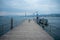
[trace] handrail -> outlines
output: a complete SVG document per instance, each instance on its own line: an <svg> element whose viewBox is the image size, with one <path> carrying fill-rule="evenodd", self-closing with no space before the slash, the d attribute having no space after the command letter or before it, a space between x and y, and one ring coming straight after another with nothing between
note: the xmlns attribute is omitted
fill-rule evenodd
<svg viewBox="0 0 60 40"><path fill-rule="evenodd" d="M50 30L48 29L49 30L48 33L50 33L51 34L51 36L54 35L55 37L60 37L58 35L56 35L56 33L53 31L54 29L53 28L59 29L59 28L57 28L56 26L52 25L49 24ZM54 27L52 28L52 27Z"/></svg>

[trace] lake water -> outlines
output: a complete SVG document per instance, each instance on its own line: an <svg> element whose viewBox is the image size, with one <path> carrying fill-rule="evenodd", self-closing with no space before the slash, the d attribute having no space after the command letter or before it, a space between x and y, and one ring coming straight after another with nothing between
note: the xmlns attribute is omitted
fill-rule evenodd
<svg viewBox="0 0 60 40"><path fill-rule="evenodd" d="M47 30L45 31L47 32L53 37L54 37L55 40L60 40L60 17L45 17L43 18L48 19L48 23L49 25L43 29Z"/></svg>
<svg viewBox="0 0 60 40"><path fill-rule="evenodd" d="M48 26L43 29L48 33L56 40L60 40L60 17L45 17L43 18L48 19L48 23L49 25ZM11 17L9 16L0 16L0 36L4 34L10 30L12 29L10 29L11 27ZM15 27L21 24L25 19L24 17L18 16L12 16L13 18L13 27Z"/></svg>
<svg viewBox="0 0 60 40"><path fill-rule="evenodd" d="M10 30L11 30L11 17L13 18L13 27L15 27L19 25L24 21L24 17L21 16L0 16L0 36L4 34Z"/></svg>

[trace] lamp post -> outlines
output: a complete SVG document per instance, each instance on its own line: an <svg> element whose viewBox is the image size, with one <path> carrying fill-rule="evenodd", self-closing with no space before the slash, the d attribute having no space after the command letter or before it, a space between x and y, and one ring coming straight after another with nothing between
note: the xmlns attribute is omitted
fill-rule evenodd
<svg viewBox="0 0 60 40"><path fill-rule="evenodd" d="M37 24L39 19L38 12L39 11L36 11L37 15L36 13L36 18L37 22Z"/></svg>

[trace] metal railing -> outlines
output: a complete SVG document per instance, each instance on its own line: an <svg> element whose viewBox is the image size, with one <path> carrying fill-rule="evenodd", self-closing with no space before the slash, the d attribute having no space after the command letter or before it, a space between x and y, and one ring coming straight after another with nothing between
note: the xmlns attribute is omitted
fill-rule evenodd
<svg viewBox="0 0 60 40"><path fill-rule="evenodd" d="M57 40L60 39L60 36L59 35L57 35L57 31L55 31L59 29L60 30L60 29L53 25L50 25L49 23L48 27L45 28L45 29L51 36L54 37L55 40ZM48 27L50 27L48 28ZM47 28L47 29L46 29ZM59 33L59 32L58 32Z"/></svg>
<svg viewBox="0 0 60 40"><path fill-rule="evenodd" d="M47 26L40 24L39 25L45 30L56 40L60 40L60 36L58 35L57 35L57 31L55 31L59 29L60 30L60 28L59 28L54 25L52 25L48 23L48 26ZM60 32L60 31L58 31L59 34ZM36 22L37 24L37 21ZM44 26L44 27L43 28L43 26Z"/></svg>
<svg viewBox="0 0 60 40"><path fill-rule="evenodd" d="M9 23L4 24L0 24L0 36L1 36L10 30L14 28L14 26L18 24L19 25L18 23L23 23L25 19L21 19L20 22L16 21L15 22L13 18L11 18ZM14 22L13 23L13 21L14 21Z"/></svg>

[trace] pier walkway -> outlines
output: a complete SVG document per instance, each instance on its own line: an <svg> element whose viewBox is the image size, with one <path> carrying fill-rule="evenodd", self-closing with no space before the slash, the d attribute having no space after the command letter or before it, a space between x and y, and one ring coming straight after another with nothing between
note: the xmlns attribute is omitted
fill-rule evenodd
<svg viewBox="0 0 60 40"><path fill-rule="evenodd" d="M24 23L23 22L20 26L16 27L8 32L4 35L1 37L0 36L0 40L55 40L46 32L37 24L32 20L30 22L27 20L25 20Z"/></svg>

